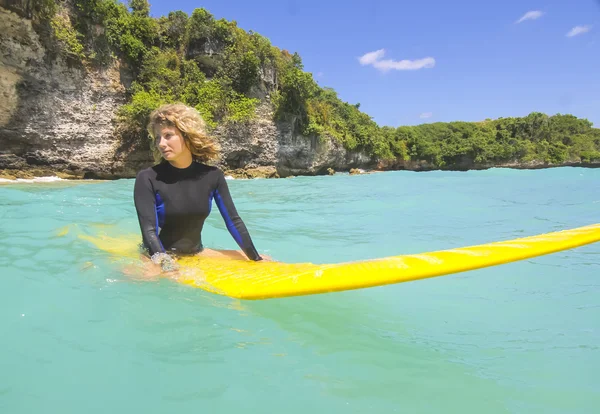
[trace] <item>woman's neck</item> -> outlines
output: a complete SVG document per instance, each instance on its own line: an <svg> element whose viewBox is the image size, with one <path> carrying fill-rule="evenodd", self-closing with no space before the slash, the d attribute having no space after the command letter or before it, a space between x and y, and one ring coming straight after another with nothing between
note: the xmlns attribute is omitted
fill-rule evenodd
<svg viewBox="0 0 600 414"><path fill-rule="evenodd" d="M174 167L180 169L184 169L188 167L192 164L193 160L191 153L189 154L182 154L181 156L174 160L168 162Z"/></svg>

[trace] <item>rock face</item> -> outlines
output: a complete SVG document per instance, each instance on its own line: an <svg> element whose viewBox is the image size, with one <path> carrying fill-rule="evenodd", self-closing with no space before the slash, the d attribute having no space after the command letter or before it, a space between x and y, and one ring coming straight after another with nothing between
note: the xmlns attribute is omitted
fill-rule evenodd
<svg viewBox="0 0 600 414"><path fill-rule="evenodd" d="M75 177L104 178L134 177L137 171L152 164L151 152L147 146L128 143L119 135L114 122L117 111L126 101L126 86L130 81L129 72L116 61L105 69L91 69L70 61L51 47L52 39L50 34L41 34L27 15L27 1L0 0L0 170L26 170L52 172ZM223 147L219 166L228 170L270 167L276 171L266 176L284 176L310 174L326 174L329 167L342 172L352 167L369 168L375 165L373 160L364 154L348 151L333 141L301 136L294 133L291 122L274 122L267 91L257 89L256 94L263 98L255 120L242 124L220 126L213 134Z"/></svg>
<svg viewBox="0 0 600 414"><path fill-rule="evenodd" d="M218 127L214 134L222 148L221 167L228 169L248 169L271 166L275 168L278 176L283 177L295 175L308 175L327 174L328 167L343 171L356 166L371 167L375 165L372 159L363 153L348 151L332 140L325 140L321 141L315 137L307 137L298 135L293 132L293 120L286 122L273 122L272 107L267 99L257 110L257 118L251 122L244 124Z"/></svg>
<svg viewBox="0 0 600 414"><path fill-rule="evenodd" d="M127 168L114 162L116 151L121 143L119 138L113 132L112 120L118 107L125 102L125 90L121 81L118 63L102 71L89 72L85 67L71 64L59 55L54 56L44 46L38 33L33 29L31 21L0 7L0 93L3 98L0 104L0 112L4 115L0 119L0 169L28 169L42 166L60 172L68 172L77 175L117 175Z"/></svg>

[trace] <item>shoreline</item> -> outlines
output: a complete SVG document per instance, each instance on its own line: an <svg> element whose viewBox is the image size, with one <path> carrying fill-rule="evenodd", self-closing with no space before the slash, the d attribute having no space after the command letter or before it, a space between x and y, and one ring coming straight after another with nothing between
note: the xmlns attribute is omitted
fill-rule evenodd
<svg viewBox="0 0 600 414"><path fill-rule="evenodd" d="M535 164L531 165L515 164L502 164L486 166L477 166L470 168L430 168L424 165L414 168L390 168L368 169L352 168L348 170L341 170L335 171L331 168L325 173L308 172L280 177L274 167L242 168L233 170L223 169L224 174L227 179L278 179L293 178L299 176L365 175L395 171L428 172L438 171L455 172L482 171L495 168L521 170L539 170L566 167L595 169L600 167L600 162L584 163L571 162L560 164ZM78 182L86 182L113 181L121 179L134 179L135 177L124 177L120 176L108 177L89 177L88 174L66 173L64 171L47 169L42 170L34 168L35 169L8 169L0 170L0 184L35 183Z"/></svg>

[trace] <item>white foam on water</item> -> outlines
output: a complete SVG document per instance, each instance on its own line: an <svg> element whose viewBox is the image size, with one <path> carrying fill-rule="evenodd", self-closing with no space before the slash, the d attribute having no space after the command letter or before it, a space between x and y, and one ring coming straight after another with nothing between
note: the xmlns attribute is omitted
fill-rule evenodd
<svg viewBox="0 0 600 414"><path fill-rule="evenodd" d="M48 177L38 177L31 179L13 179L15 180L0 178L0 183L39 183L50 182L63 181L63 179L59 177L55 176L52 176Z"/></svg>

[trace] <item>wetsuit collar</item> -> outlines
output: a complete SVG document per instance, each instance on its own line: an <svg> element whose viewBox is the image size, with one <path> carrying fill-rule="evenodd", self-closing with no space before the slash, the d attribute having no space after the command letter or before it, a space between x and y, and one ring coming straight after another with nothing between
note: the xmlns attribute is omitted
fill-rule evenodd
<svg viewBox="0 0 600 414"><path fill-rule="evenodd" d="M166 161L173 169L178 170L184 171L188 170L193 167L193 165L195 161L192 159L191 163L188 166L184 167L177 167L172 164L168 161Z"/></svg>

